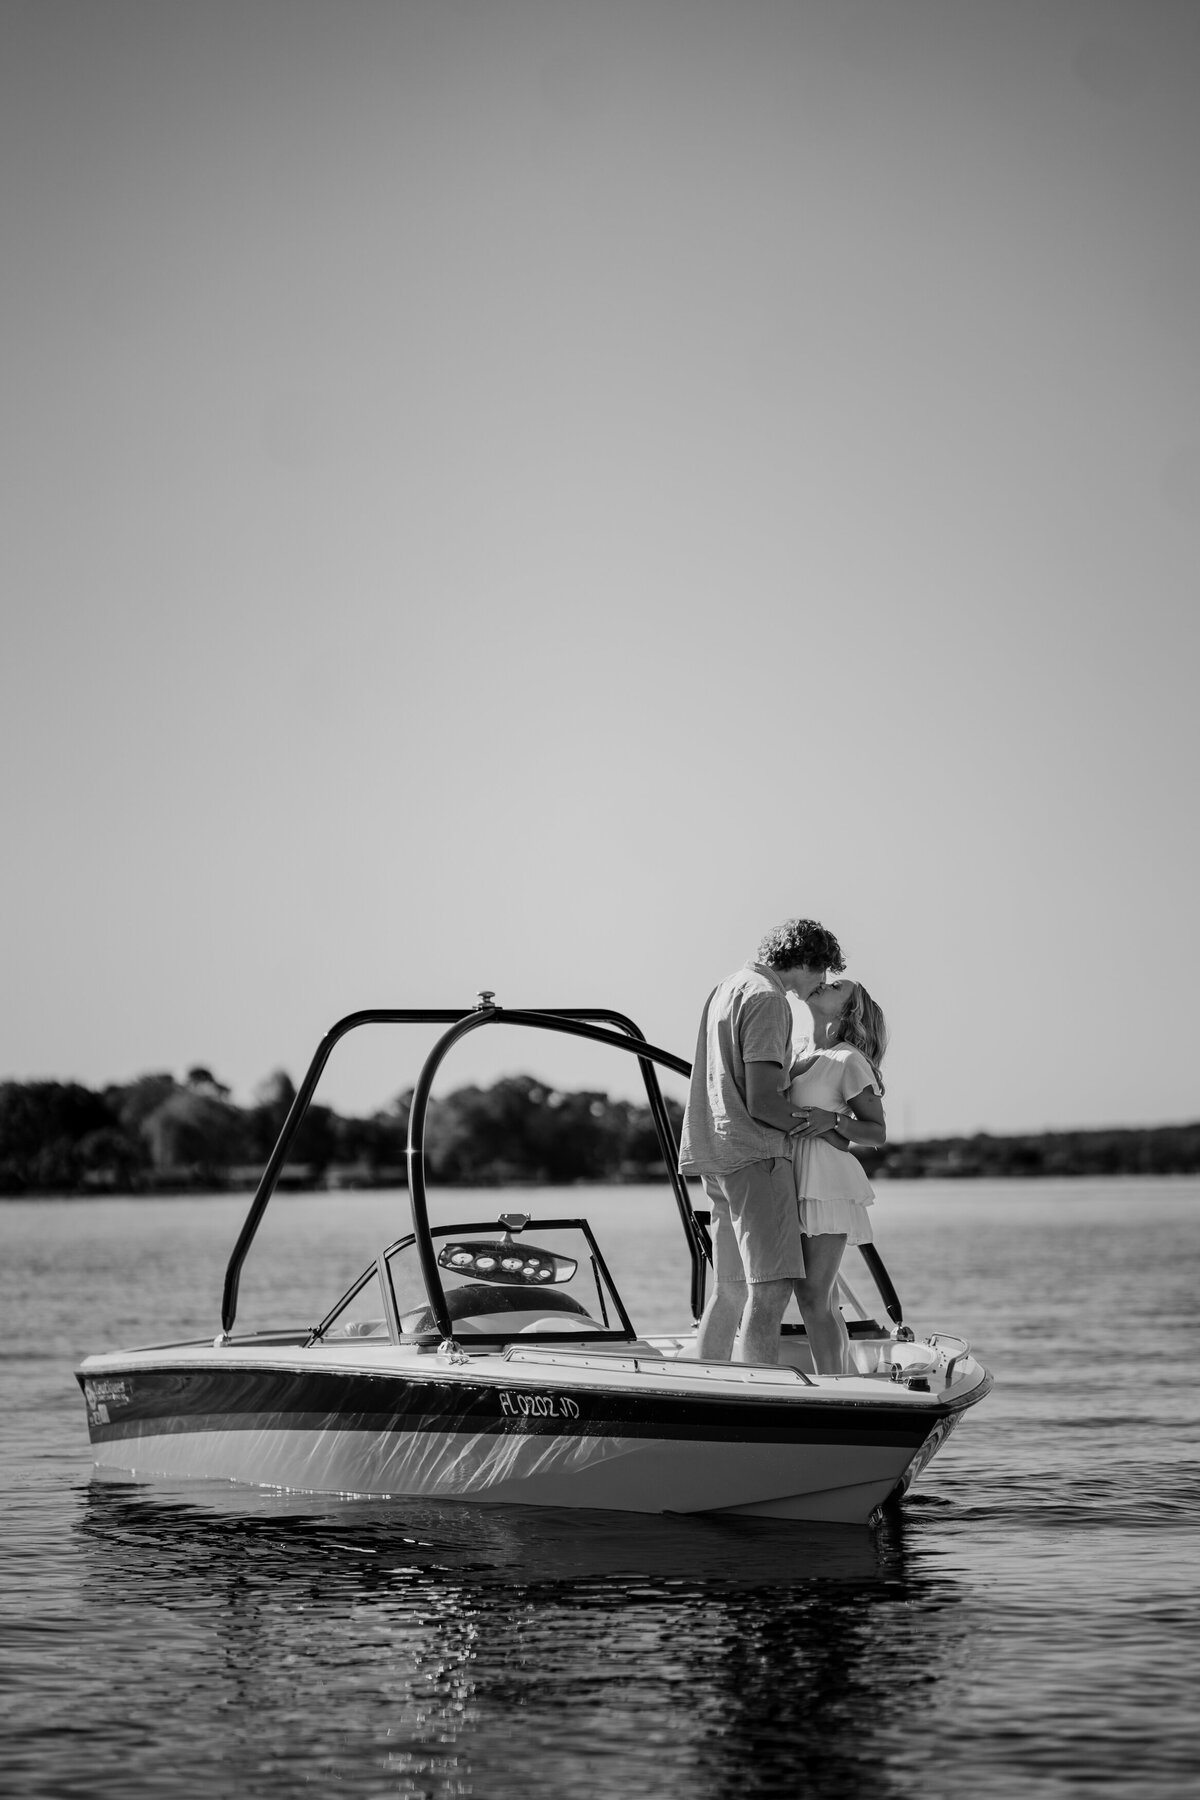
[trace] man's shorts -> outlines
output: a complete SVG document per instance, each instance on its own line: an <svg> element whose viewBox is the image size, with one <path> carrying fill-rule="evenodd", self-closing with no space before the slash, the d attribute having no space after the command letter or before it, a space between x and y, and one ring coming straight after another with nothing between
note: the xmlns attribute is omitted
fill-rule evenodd
<svg viewBox="0 0 1200 1800"><path fill-rule="evenodd" d="M793 1165L790 1156L756 1162L730 1172L702 1174L703 1187L712 1205L712 1229L716 1285L734 1282L760 1282L802 1278L805 1272Z"/></svg>

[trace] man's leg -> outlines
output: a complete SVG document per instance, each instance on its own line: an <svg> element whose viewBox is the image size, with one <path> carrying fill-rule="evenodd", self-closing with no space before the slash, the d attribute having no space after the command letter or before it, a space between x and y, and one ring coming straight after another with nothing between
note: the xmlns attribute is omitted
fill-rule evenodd
<svg viewBox="0 0 1200 1800"><path fill-rule="evenodd" d="M734 1341L745 1308L746 1284L730 1284L723 1287L715 1286L702 1315L697 1335L696 1354L699 1359L729 1361L732 1357Z"/></svg>
<svg viewBox="0 0 1200 1800"><path fill-rule="evenodd" d="M735 1337L746 1304L747 1290L741 1255L731 1226L728 1201L717 1178L705 1175L703 1182L711 1207L711 1233L713 1245L713 1288L699 1323L696 1354L699 1359L730 1361Z"/></svg>
<svg viewBox="0 0 1200 1800"><path fill-rule="evenodd" d="M778 1364L780 1360L780 1326L793 1289L792 1280L753 1281L748 1284L748 1295L733 1360L746 1363Z"/></svg>
<svg viewBox="0 0 1200 1800"><path fill-rule="evenodd" d="M727 1179L732 1224L735 1230L748 1285L747 1299L734 1352L735 1361L776 1365L781 1361L780 1326L791 1295L794 1281L802 1277L804 1268L794 1176L790 1157L769 1159L746 1167Z"/></svg>

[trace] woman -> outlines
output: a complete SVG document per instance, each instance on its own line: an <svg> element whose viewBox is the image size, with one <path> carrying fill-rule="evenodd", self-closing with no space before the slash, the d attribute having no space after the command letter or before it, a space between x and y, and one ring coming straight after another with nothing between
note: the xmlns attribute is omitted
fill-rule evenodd
<svg viewBox="0 0 1200 1800"><path fill-rule="evenodd" d="M873 1202L873 1191L857 1158L844 1147L846 1143L881 1146L887 1141L879 1068L887 1043L886 1023L880 1009L861 984L842 979L824 986L806 1002L814 1020L813 1052L792 1066L791 1104L811 1109L808 1128L794 1138L793 1162L800 1213L805 1275L794 1287L818 1373L829 1374L853 1373L848 1336L840 1311L832 1304L836 1278L845 1246L873 1241L867 1209Z"/></svg>

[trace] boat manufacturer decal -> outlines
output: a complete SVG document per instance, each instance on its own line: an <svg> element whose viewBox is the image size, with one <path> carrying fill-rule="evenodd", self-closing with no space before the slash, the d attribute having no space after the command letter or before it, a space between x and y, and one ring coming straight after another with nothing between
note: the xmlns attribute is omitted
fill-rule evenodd
<svg viewBox="0 0 1200 1800"><path fill-rule="evenodd" d="M533 1394L501 1389L498 1396L501 1412L507 1416L580 1418L580 1406L573 1398L562 1394Z"/></svg>
<svg viewBox="0 0 1200 1800"><path fill-rule="evenodd" d="M89 1378L84 1384L84 1392L89 1421L92 1424L110 1424L110 1408L127 1406L131 1396L130 1381L126 1378Z"/></svg>

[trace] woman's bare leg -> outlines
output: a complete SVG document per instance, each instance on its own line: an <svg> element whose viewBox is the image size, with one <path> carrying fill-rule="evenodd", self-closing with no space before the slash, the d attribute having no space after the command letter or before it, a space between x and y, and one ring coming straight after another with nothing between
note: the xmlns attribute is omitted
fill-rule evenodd
<svg viewBox="0 0 1200 1800"><path fill-rule="evenodd" d="M833 1295L838 1271L847 1240L845 1234L821 1234L813 1237L801 1236L806 1276L794 1283L794 1291L806 1330L816 1371L822 1374L843 1374L851 1372L848 1334L840 1312L833 1304Z"/></svg>

